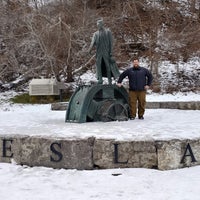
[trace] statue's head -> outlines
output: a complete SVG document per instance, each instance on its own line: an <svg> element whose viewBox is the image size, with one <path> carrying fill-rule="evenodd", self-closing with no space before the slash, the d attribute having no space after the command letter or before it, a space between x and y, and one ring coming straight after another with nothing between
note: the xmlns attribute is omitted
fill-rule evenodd
<svg viewBox="0 0 200 200"><path fill-rule="evenodd" d="M97 25L98 29L102 29L104 25L103 20L104 19L101 19L97 20Z"/></svg>

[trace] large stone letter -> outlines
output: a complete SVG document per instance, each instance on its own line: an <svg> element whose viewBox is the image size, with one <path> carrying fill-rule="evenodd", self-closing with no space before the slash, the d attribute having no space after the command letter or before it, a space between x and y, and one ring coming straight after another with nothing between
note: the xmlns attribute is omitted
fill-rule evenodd
<svg viewBox="0 0 200 200"><path fill-rule="evenodd" d="M180 163L184 163L184 160L186 156L190 156L192 160L191 162L197 162L197 161L194 156L190 145L188 142L186 149L185 148L185 152L182 158ZM187 154L187 149L189 152L189 154Z"/></svg>
<svg viewBox="0 0 200 200"><path fill-rule="evenodd" d="M13 157L13 153L11 151L11 145L13 141L12 139L7 140L9 139L3 139L3 155L1 156L11 158ZM7 150L11 152L10 155L7 155ZM10 141L10 145L8 146L6 145L8 141L9 143Z"/></svg>
<svg viewBox="0 0 200 200"><path fill-rule="evenodd" d="M120 144L114 144L114 155L115 155L114 159L114 163L119 164L117 163L123 164L127 164L128 162L128 160L123 162L120 162L118 159L118 145Z"/></svg>
<svg viewBox="0 0 200 200"><path fill-rule="evenodd" d="M58 156L58 159L54 159L51 155L50 160L53 162L60 162L62 160L63 156L61 152L60 152L55 149L55 145L58 146L61 150L61 143L52 143L50 147L51 151Z"/></svg>

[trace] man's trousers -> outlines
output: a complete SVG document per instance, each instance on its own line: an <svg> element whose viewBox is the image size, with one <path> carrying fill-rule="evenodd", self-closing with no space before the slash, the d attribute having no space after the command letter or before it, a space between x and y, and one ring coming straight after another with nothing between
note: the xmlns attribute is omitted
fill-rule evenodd
<svg viewBox="0 0 200 200"><path fill-rule="evenodd" d="M142 117L144 115L146 103L146 91L129 91L129 99L130 113L130 117L132 118L136 117L137 107L138 109L138 117Z"/></svg>

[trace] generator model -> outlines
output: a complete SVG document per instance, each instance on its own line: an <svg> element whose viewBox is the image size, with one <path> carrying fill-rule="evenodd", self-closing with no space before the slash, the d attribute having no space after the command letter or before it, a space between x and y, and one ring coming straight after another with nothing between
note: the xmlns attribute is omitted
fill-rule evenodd
<svg viewBox="0 0 200 200"><path fill-rule="evenodd" d="M124 87L119 87L116 85L107 85L97 84L95 85L85 85L79 86L71 97L68 106L66 114L66 122L74 122L79 123L90 122L101 121L105 122L112 121L124 121L129 119L129 114L128 93Z"/></svg>

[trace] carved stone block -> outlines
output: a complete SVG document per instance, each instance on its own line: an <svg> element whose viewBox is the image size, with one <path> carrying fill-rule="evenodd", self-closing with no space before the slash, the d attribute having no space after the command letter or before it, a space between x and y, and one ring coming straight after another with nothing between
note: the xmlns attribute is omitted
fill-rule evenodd
<svg viewBox="0 0 200 200"><path fill-rule="evenodd" d="M122 141L108 140L104 140L96 139L94 145L94 154L93 152L94 163L97 167L102 168L129 168L133 167L150 168L157 168L157 159L155 143L154 141Z"/></svg>

